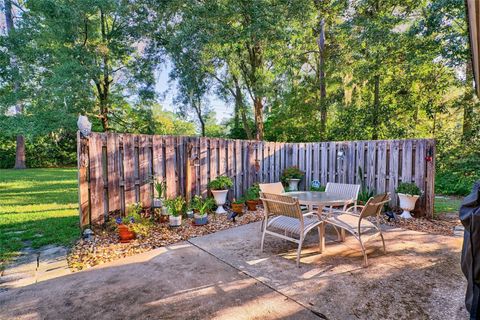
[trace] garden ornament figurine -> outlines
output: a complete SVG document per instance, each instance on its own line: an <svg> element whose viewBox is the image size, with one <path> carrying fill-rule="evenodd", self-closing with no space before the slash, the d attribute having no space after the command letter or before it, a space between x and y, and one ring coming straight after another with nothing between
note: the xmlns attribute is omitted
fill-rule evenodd
<svg viewBox="0 0 480 320"><path fill-rule="evenodd" d="M80 115L79 115L77 123L78 129L79 129L82 136L83 137L87 137L90 135L91 131L92 124L91 123L86 116Z"/></svg>
<svg viewBox="0 0 480 320"><path fill-rule="evenodd" d="M470 319L480 319L480 181L477 181L474 185L471 193L463 201L459 213L459 217L464 227L464 238L461 256L461 268L468 282L465 300L466 308L470 314Z"/></svg>

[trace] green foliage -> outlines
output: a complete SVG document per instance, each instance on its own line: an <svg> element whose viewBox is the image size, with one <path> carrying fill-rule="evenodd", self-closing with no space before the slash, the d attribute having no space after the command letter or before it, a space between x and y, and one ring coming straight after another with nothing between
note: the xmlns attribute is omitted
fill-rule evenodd
<svg viewBox="0 0 480 320"><path fill-rule="evenodd" d="M360 189L358 197L358 201L365 203L372 197L375 195L375 190L370 190L367 185L366 182L362 167L359 166L358 169L358 173L357 173L360 178Z"/></svg>
<svg viewBox="0 0 480 320"><path fill-rule="evenodd" d="M247 189L245 196L246 200L249 201L258 200L260 197L260 188L258 184L255 184L253 185Z"/></svg>
<svg viewBox="0 0 480 320"><path fill-rule="evenodd" d="M171 215L176 217L184 215L186 211L186 204L185 199L181 196L179 196L173 199L169 199L165 200L165 205L168 209L168 210Z"/></svg>
<svg viewBox="0 0 480 320"><path fill-rule="evenodd" d="M157 193L156 197L161 199L165 197L166 195L167 188L166 181L157 180L156 182L155 180L154 186Z"/></svg>
<svg viewBox="0 0 480 320"><path fill-rule="evenodd" d="M197 214L202 216L206 214L212 210L215 203L214 199L210 197L203 199L204 198L198 195L194 195L196 196L192 199L191 208L197 212Z"/></svg>
<svg viewBox="0 0 480 320"><path fill-rule="evenodd" d="M324 186L314 187L316 186L310 186L310 191L323 192L325 191L326 187Z"/></svg>
<svg viewBox="0 0 480 320"><path fill-rule="evenodd" d="M287 180L290 179L302 179L305 173L295 166L293 166L285 169L282 174L281 179L283 183L287 183Z"/></svg>
<svg viewBox="0 0 480 320"><path fill-rule="evenodd" d="M237 199L235 199L231 202L234 204L244 204L246 200L244 199L246 198L241 197Z"/></svg>
<svg viewBox="0 0 480 320"><path fill-rule="evenodd" d="M212 190L227 190L233 187L233 182L231 178L227 176L222 175L217 177L216 178L208 183L208 188L210 188Z"/></svg>
<svg viewBox="0 0 480 320"><path fill-rule="evenodd" d="M408 195L421 195L421 191L422 192L418 186L414 183L401 182L398 186L396 190L397 193L400 193Z"/></svg>

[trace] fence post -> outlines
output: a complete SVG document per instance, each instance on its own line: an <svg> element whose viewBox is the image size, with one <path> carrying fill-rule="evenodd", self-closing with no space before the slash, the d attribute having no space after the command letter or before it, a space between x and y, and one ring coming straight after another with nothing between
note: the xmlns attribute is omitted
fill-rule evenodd
<svg viewBox="0 0 480 320"><path fill-rule="evenodd" d="M89 153L88 155L88 138L83 138L78 130L77 135L77 151L78 173L78 188L79 206L79 210L80 226L82 229L90 224L89 192L88 179Z"/></svg>

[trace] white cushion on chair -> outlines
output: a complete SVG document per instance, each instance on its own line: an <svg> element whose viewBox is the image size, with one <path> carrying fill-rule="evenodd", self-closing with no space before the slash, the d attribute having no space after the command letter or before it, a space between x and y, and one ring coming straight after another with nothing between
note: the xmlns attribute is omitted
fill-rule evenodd
<svg viewBox="0 0 480 320"><path fill-rule="evenodd" d="M295 218L284 216L280 216L271 220L267 227L271 227L287 231L288 232L300 235L302 231L301 230L300 220ZM319 223L319 219L315 216L310 217L304 217L304 229L307 229L313 225Z"/></svg>

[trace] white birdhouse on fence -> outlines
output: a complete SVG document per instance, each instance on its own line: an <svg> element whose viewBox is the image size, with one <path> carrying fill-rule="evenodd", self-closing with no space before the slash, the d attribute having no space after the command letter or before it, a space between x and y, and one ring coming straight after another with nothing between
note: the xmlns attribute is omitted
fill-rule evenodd
<svg viewBox="0 0 480 320"><path fill-rule="evenodd" d="M79 129L82 136L84 137L88 137L89 134L90 136L92 124L91 123L88 119L87 116L79 115L77 123L78 129Z"/></svg>

